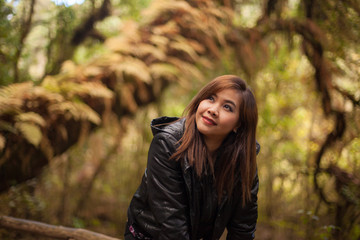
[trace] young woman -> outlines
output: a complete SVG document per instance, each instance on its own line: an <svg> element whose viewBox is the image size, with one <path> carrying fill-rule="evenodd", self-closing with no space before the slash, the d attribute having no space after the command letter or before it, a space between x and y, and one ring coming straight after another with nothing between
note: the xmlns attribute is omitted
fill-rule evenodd
<svg viewBox="0 0 360 240"><path fill-rule="evenodd" d="M256 162L256 156L260 148L255 139L258 118L257 107L254 96L243 80L233 75L225 75L216 78L206 85L194 98L186 109L186 116L180 119L167 117L156 118L152 121L151 126L154 137L149 150L147 168L138 189L134 195L128 210L128 220L125 231L125 239L168 239L172 240L191 239L219 239L227 227L227 239L249 240L254 238L257 218L257 202L258 182Z"/></svg>

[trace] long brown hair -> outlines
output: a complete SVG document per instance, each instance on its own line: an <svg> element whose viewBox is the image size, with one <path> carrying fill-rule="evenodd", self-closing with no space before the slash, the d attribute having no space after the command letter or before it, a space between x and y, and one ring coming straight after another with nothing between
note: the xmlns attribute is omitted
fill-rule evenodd
<svg viewBox="0 0 360 240"><path fill-rule="evenodd" d="M229 197L233 193L235 178L240 174L241 179L242 195L243 205L251 199L251 188L256 172L256 130L258 118L258 113L255 98L253 94L246 84L244 80L234 75L223 75L214 79L201 89L198 93L192 100L184 111L186 120L185 125L185 131L180 141L180 145L171 158L178 160L187 156L190 165L193 166L196 172L199 177L203 174L207 166L209 166L214 176L218 197L220 202L225 190ZM229 133L218 150L220 156L216 162L209 161L207 149L201 134L197 129L195 118L196 112L201 101L220 91L226 89L233 89L238 90L241 96L239 119L237 131Z"/></svg>

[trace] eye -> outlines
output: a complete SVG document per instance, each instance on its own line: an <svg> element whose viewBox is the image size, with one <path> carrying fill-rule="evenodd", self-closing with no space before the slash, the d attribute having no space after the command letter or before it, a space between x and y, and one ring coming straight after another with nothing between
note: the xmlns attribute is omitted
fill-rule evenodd
<svg viewBox="0 0 360 240"><path fill-rule="evenodd" d="M207 99L213 102L215 100L213 96L212 95L207 98Z"/></svg>
<svg viewBox="0 0 360 240"><path fill-rule="evenodd" d="M233 109L230 105L226 104L225 103L224 108L228 111L233 112Z"/></svg>

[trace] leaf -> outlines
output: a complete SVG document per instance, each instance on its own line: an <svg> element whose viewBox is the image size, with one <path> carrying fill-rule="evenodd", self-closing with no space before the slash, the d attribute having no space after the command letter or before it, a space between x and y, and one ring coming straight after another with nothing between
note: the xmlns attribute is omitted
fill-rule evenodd
<svg viewBox="0 0 360 240"><path fill-rule="evenodd" d="M169 47L174 49L180 51L187 53L192 59L194 61L196 61L198 57L198 55L196 52L188 42L187 39L181 36L177 36L174 40L174 41L171 42Z"/></svg>
<svg viewBox="0 0 360 240"><path fill-rule="evenodd" d="M198 53L205 53L205 47L197 41L189 39L187 39L188 43L192 48L193 49Z"/></svg>
<svg viewBox="0 0 360 240"><path fill-rule="evenodd" d="M147 55L151 55L155 58L162 61L163 60L165 60L166 56L165 52L158 48L150 44L141 43L134 46L133 44L132 53L133 54L138 57L143 57Z"/></svg>
<svg viewBox="0 0 360 240"><path fill-rule="evenodd" d="M0 96L6 98L21 98L33 88L33 83L31 82L26 82L22 83L17 83L13 84L0 88Z"/></svg>
<svg viewBox="0 0 360 240"><path fill-rule="evenodd" d="M123 61L124 57L124 56L118 53L114 52L106 54L105 54L93 60L92 60L90 64L99 67L101 67L105 73L106 72L109 71L109 70L111 66L120 62Z"/></svg>
<svg viewBox="0 0 360 240"><path fill-rule="evenodd" d="M2 120L0 120L0 130L5 131L12 132L10 133L16 134L18 133L17 129L13 126L14 125L10 123Z"/></svg>
<svg viewBox="0 0 360 240"><path fill-rule="evenodd" d="M46 76L42 82L41 86L45 89L49 91L59 93L60 91L59 83L58 82L55 78L56 77L50 76Z"/></svg>
<svg viewBox="0 0 360 240"><path fill-rule="evenodd" d="M3 151L3 150L5 146L6 140L4 136L0 134L0 152Z"/></svg>
<svg viewBox="0 0 360 240"><path fill-rule="evenodd" d="M19 122L27 122L34 123L42 127L43 127L47 124L46 123L42 116L34 112L26 112L24 113L18 114L15 118L16 121Z"/></svg>
<svg viewBox="0 0 360 240"><path fill-rule="evenodd" d="M27 141L36 147L38 147L39 143L40 143L42 138L42 134L40 129L37 125L33 123L21 122L17 122L15 125L18 130L20 131Z"/></svg>
<svg viewBox="0 0 360 240"><path fill-rule="evenodd" d="M86 104L81 102L75 102L74 105L77 112L78 110L78 112L80 119L83 119L88 120L93 123L97 125L101 124L101 120L98 114Z"/></svg>
<svg viewBox="0 0 360 240"><path fill-rule="evenodd" d="M68 85L72 87L74 87L68 91L71 91L72 95L77 95L81 96L86 95L91 96L97 98L104 98L109 99L113 98L114 93L102 84L97 82L81 82L80 84L78 83L73 83Z"/></svg>
<svg viewBox="0 0 360 240"><path fill-rule="evenodd" d="M15 115L21 112L21 108L23 104L23 100L24 96L28 96L30 91L34 88L32 83L19 83L17 84L13 84L0 88L0 115L8 114L9 115Z"/></svg>
<svg viewBox="0 0 360 240"><path fill-rule="evenodd" d="M44 135L40 144L40 149L41 147L42 152L47 158L48 159L53 159L54 154L54 150L52 145L51 144L50 140L45 136ZM67 138L62 138L65 139Z"/></svg>
<svg viewBox="0 0 360 240"><path fill-rule="evenodd" d="M136 21L132 20L128 20L123 23L122 32L122 34L127 38L128 38L130 42L136 43L141 41L141 35L139 31L139 25Z"/></svg>
<svg viewBox="0 0 360 240"><path fill-rule="evenodd" d="M125 54L130 53L130 49L131 49L133 45L129 42L129 39L123 36L119 36L117 37L113 37L106 40L105 45L112 51Z"/></svg>
<svg viewBox="0 0 360 240"><path fill-rule="evenodd" d="M12 97L6 97L0 96L0 115L9 114L9 115L13 115L18 113L21 112L21 107L23 103L23 102L21 99Z"/></svg>
<svg viewBox="0 0 360 240"><path fill-rule="evenodd" d="M100 66L99 66L92 64L93 65L89 65L84 68L83 73L85 77L89 78L101 75L103 75L104 71L104 69Z"/></svg>
<svg viewBox="0 0 360 240"><path fill-rule="evenodd" d="M170 41L168 37L163 36L159 35L151 35L150 39L149 37L150 42L156 46L156 47L161 49L163 51L165 50L167 45L169 42Z"/></svg>
<svg viewBox="0 0 360 240"><path fill-rule="evenodd" d="M118 90L120 94L120 104L121 104L123 108L127 109L131 112L134 113L137 111L138 107L138 106L135 99L134 98L134 90L133 85L132 85L128 83L126 84L122 84L117 87L119 87Z"/></svg>
<svg viewBox="0 0 360 240"><path fill-rule="evenodd" d="M185 78L190 79L195 78L200 81L203 81L204 79L203 75L199 69L195 66L194 65L187 62L181 60L175 57L169 57L167 61L177 67L182 74L188 76ZM183 83L181 84L185 84L187 83Z"/></svg>
<svg viewBox="0 0 360 240"><path fill-rule="evenodd" d="M53 114L63 115L66 117L71 118L75 120L87 120L97 125L100 124L101 120L98 114L86 104L81 102L76 102L64 101L66 102L61 102L53 105L49 107L49 111Z"/></svg>
<svg viewBox="0 0 360 240"><path fill-rule="evenodd" d="M164 60L166 56L164 52L165 47L164 49L163 47L162 49L151 44L145 43L132 43L125 41L126 40L122 38L116 39L115 38L107 41L107 43L109 47L112 51L127 55L131 55L139 57L143 57L150 54L154 56L155 58L160 60Z"/></svg>
<svg viewBox="0 0 360 240"><path fill-rule="evenodd" d="M155 78L159 78L163 77L170 80L175 80L177 75L179 74L179 70L174 65L167 63L154 63L149 66L150 72L154 79Z"/></svg>
<svg viewBox="0 0 360 240"><path fill-rule="evenodd" d="M115 66L114 67L117 72L121 74L121 73L125 73L129 75L131 75L147 83L151 83L151 77L149 71L149 69L146 64L142 61L138 59L130 57L126 57L123 62L120 63Z"/></svg>
<svg viewBox="0 0 360 240"><path fill-rule="evenodd" d="M155 26L151 30L155 36L159 36L164 35L166 36L179 35L181 30L177 23L173 20L170 20L164 24Z"/></svg>
<svg viewBox="0 0 360 240"><path fill-rule="evenodd" d="M151 6L146 9L143 13L143 20L142 24L145 25L151 25L151 23L157 19L162 17L163 18L167 16L167 18L171 18L171 14L167 14L170 12L174 13L177 12L191 12L193 8L187 2L183 1L160 0L159 0L156 0L152 1Z"/></svg>
<svg viewBox="0 0 360 240"><path fill-rule="evenodd" d="M78 69L77 65L72 61L70 60L68 60L64 62L61 67L61 73L65 73L72 74L70 75L76 74L76 73Z"/></svg>
<svg viewBox="0 0 360 240"><path fill-rule="evenodd" d="M114 37L108 38L105 42L105 46L111 50L111 51L123 53L130 53L130 49L135 45L141 42L141 39L140 34L138 30L138 25L136 22L132 21L128 21L123 25L122 30L122 35Z"/></svg>

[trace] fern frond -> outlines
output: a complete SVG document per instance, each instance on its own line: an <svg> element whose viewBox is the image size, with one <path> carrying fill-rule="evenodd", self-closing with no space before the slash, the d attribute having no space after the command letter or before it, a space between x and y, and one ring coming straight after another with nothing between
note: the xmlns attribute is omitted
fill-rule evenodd
<svg viewBox="0 0 360 240"><path fill-rule="evenodd" d="M152 88L155 95L157 95L161 94L161 91L163 87L163 78L167 79L167 81L171 82L175 82L179 80L178 76L180 72L178 68L171 64L167 63L155 63L149 66L150 72L153 78Z"/></svg>
<svg viewBox="0 0 360 240"><path fill-rule="evenodd" d="M60 83L59 84L59 90L61 95L64 96L65 99L72 99L76 96L79 91L77 89L81 84L71 81L64 81ZM80 91L81 93L81 90Z"/></svg>
<svg viewBox="0 0 360 240"><path fill-rule="evenodd" d="M206 14L219 19L220 20L230 20L229 16L231 16L231 10L230 12L229 8L223 7L213 6L213 2L212 5L207 7L205 12Z"/></svg>
<svg viewBox="0 0 360 240"><path fill-rule="evenodd" d="M181 51L185 53L189 56L190 56L193 61L196 61L198 57L198 55L196 52L189 43L186 38L185 38L181 36L176 36L174 40L170 43L169 47L179 51Z"/></svg>
<svg viewBox="0 0 360 240"><path fill-rule="evenodd" d="M156 0L152 1L151 6L144 10L143 13L143 20L142 24L145 25L150 25L157 19L161 18L165 21L171 17L172 16L168 14L170 13L179 12L185 13L183 12L191 12L193 8L186 1L182 1L176 0L178 1L170 0Z"/></svg>
<svg viewBox="0 0 360 240"><path fill-rule="evenodd" d="M126 21L123 25L122 29L122 33L121 35L109 38L105 41L105 46L112 51L117 52L125 53L128 52L129 48L130 48L136 44L141 42L141 36L138 29L139 28L137 22L133 21Z"/></svg>
<svg viewBox="0 0 360 240"><path fill-rule="evenodd" d="M149 39L150 42L155 45L155 46L163 51L165 50L167 45L170 41L171 40L167 37L159 35L152 35Z"/></svg>
<svg viewBox="0 0 360 240"><path fill-rule="evenodd" d="M18 134L18 130L13 126L14 125L6 121L0 120L0 131L5 131L10 132L14 134Z"/></svg>
<svg viewBox="0 0 360 240"><path fill-rule="evenodd" d="M102 66L99 66L94 64L90 64L83 68L83 75L87 78L91 79L93 77L99 76L104 74L105 70Z"/></svg>
<svg viewBox="0 0 360 240"><path fill-rule="evenodd" d="M67 60L62 64L60 72L61 74L65 74L73 76L77 75L77 73L79 69L77 65L72 61L71 60ZM60 76L61 78L61 75Z"/></svg>
<svg viewBox="0 0 360 240"><path fill-rule="evenodd" d="M50 89L52 88L48 86L44 84L45 85L35 87L33 90L32 94L37 97L40 98L46 99L49 102L59 102L64 100L64 98L61 94L57 93L60 92L59 86L57 86L54 88L57 88L57 92L53 91L55 89ZM52 86L54 87L54 85Z"/></svg>
<svg viewBox="0 0 360 240"><path fill-rule="evenodd" d="M31 82L25 82L23 83L19 83L11 84L7 86L0 88L0 95L1 97L10 98L15 98L19 97L20 98L28 92L33 88L33 83Z"/></svg>
<svg viewBox="0 0 360 240"><path fill-rule="evenodd" d="M187 76L184 78L191 79L195 78L201 81L205 80L204 79L204 77L200 70L194 65L187 62L181 60L175 57L169 57L167 61L177 67L184 76ZM186 82L184 83L179 82L182 84L186 85Z"/></svg>
<svg viewBox="0 0 360 240"><path fill-rule="evenodd" d="M22 134L27 141L32 144L36 147L38 147L38 146L41 141L42 137L42 133L40 127L33 123L25 122L17 122L16 121L15 126Z"/></svg>
<svg viewBox="0 0 360 240"><path fill-rule="evenodd" d="M164 24L155 26L151 29L152 33L156 35L170 36L174 35L178 35L180 32L180 28L177 23L173 20L170 20Z"/></svg>
<svg viewBox="0 0 360 240"><path fill-rule="evenodd" d="M121 31L122 29L122 35L127 38L129 42L136 43L137 43L141 41L141 34L139 31L139 23L133 20L128 20L124 22Z"/></svg>
<svg viewBox="0 0 360 240"><path fill-rule="evenodd" d="M144 57L148 55L152 55L155 59L162 61L165 60L166 56L166 54L161 49L149 44L141 43L143 44L138 44L131 49L133 49L132 53L136 56L140 58Z"/></svg>
<svg viewBox="0 0 360 240"><path fill-rule="evenodd" d="M135 77L142 81L149 83L151 82L151 77L149 71L149 69L146 64L142 61L138 59L130 57L126 57L123 61L113 67L116 72L121 75L124 73Z"/></svg>
<svg viewBox="0 0 360 240"><path fill-rule="evenodd" d="M170 80L171 81L175 81L176 77L179 73L179 70L174 65L167 63L155 63L149 66L150 72L154 79L155 78L159 78L163 77Z"/></svg>
<svg viewBox="0 0 360 240"><path fill-rule="evenodd" d="M86 104L81 102L73 102L75 109L78 113L80 119L87 120L97 125L101 124L101 120L98 114Z"/></svg>
<svg viewBox="0 0 360 240"><path fill-rule="evenodd" d="M122 84L117 87L119 87L118 91L120 94L120 103L124 109L126 109L131 112L134 113L137 111L138 107L138 106L135 99L134 98L134 89L132 85L128 84Z"/></svg>
<svg viewBox="0 0 360 240"><path fill-rule="evenodd" d="M123 36L119 36L117 37L113 37L106 40L105 44L111 51L119 53L126 54L130 53L130 49L131 49L133 45L130 43L129 39Z"/></svg>
<svg viewBox="0 0 360 240"><path fill-rule="evenodd" d="M43 127L47 124L46 123L43 117L40 115L34 112L27 112L23 113L17 114L15 118L16 122L24 122L33 123L39 126Z"/></svg>
<svg viewBox="0 0 360 240"><path fill-rule="evenodd" d="M103 71L103 73L109 71L110 67L111 66L118 63L122 61L124 57L120 54L115 52L110 52L112 53L105 54L94 59L89 63L89 66L95 66L102 69Z"/></svg>
<svg viewBox="0 0 360 240"><path fill-rule="evenodd" d="M54 104L49 107L49 111L53 114L59 115L63 115L68 118L71 118L75 120L87 120L97 125L99 125L101 121L101 120L98 114L87 105L84 103L80 102L76 102L64 101L66 102L62 102L55 104Z"/></svg>
<svg viewBox="0 0 360 240"><path fill-rule="evenodd" d="M205 47L200 43L196 40L188 39L187 38L188 43L194 50L195 51L200 54L203 54L205 51Z"/></svg>
<svg viewBox="0 0 360 240"><path fill-rule="evenodd" d="M113 92L107 88L102 84L97 82L82 82L78 83L72 82L65 82L61 84L60 89L67 93L71 98L75 96L90 96L98 98L104 98L109 99L113 98Z"/></svg>
<svg viewBox="0 0 360 240"><path fill-rule="evenodd" d="M56 77L50 76L46 76L43 80L41 84L42 87L47 90L51 92L58 93L60 92L60 88L58 82L55 78Z"/></svg>
<svg viewBox="0 0 360 240"><path fill-rule="evenodd" d="M85 82L81 84L81 88L78 89L79 94L81 92L88 94L90 96L98 98L111 99L114 97L114 93L112 91L102 84L97 82Z"/></svg>
<svg viewBox="0 0 360 240"><path fill-rule="evenodd" d="M6 140L4 136L0 134L0 152L2 152L5 146L6 142Z"/></svg>
<svg viewBox="0 0 360 240"><path fill-rule="evenodd" d="M11 97L7 98L7 97L0 96L0 116L6 114L10 115L14 115L17 114L21 112L21 107L23 103L22 99L18 98Z"/></svg>

